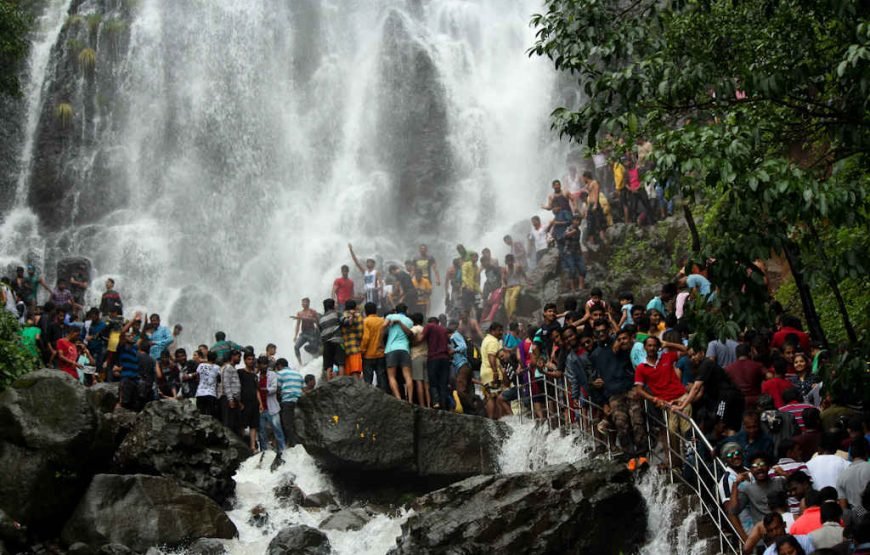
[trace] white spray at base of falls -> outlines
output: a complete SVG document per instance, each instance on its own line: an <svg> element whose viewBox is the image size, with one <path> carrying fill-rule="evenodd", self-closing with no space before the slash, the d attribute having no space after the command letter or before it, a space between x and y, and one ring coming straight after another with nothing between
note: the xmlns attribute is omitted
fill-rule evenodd
<svg viewBox="0 0 870 555"><path fill-rule="evenodd" d="M275 454L270 451L262 458L258 454L245 461L236 473L236 499L233 510L227 513L239 529L239 538L225 542L230 553L236 555L262 555L277 532L287 525L304 524L316 528L328 513L293 507L282 507L272 491L292 475L296 483L307 495L322 491L337 493L334 485L300 445L283 452L284 463L273 472L269 470ZM592 444L582 437L553 430L532 421L511 417L503 420L511 429L511 435L504 445L498 460L503 473L532 472L549 465L575 462L591 456ZM648 504L649 518L649 540L641 550L642 555L669 555L673 553L703 555L705 546L694 537L697 512L680 521L676 488L668 482L664 475L651 471L638 480L637 485ZM383 555L395 546L396 539L401 536L401 526L411 513L403 508L394 516L379 513L359 531L326 531L334 553L341 555ZM269 516L269 523L261 528L249 523L251 510L260 505Z"/></svg>
<svg viewBox="0 0 870 555"><path fill-rule="evenodd" d="M497 257L507 252L500 238L514 223L528 220L546 196L551 179L563 176L569 147L550 130L549 112L559 103L558 76L549 60L526 55L535 38L529 17L542 8L540 0L386 0L210 1L138 0L129 15L103 14L106 23L124 17L124 37L111 57L97 46L99 83L113 82L111 111L89 122L80 90L73 91L74 131L88 127L87 141L79 145L72 131L61 154L40 150L38 121L51 123L35 90L40 82L72 78L47 66L69 63L62 55L67 34L32 50L32 60L56 59L29 77L28 100L36 107L27 140L36 147L23 153L20 198L34 202L34 190L42 205L0 209L0 264L38 263L51 281L56 260L70 255L92 258L96 286L88 293L87 304L98 303L102 279L112 276L128 307L160 313L166 323L184 323L183 345L209 341L218 328L241 344L277 343L281 355L291 358L292 324L288 319L305 295L317 309L342 263L350 263L346 243L353 242L359 255L404 260L425 240L444 273L459 241L476 250L489 246ZM66 17L70 0L53 0L45 12L61 23ZM109 2L83 0L76 10L97 17ZM46 209L54 197L66 199L69 205ZM64 174L53 190L45 176ZM48 165L34 182L32 166Z"/></svg>

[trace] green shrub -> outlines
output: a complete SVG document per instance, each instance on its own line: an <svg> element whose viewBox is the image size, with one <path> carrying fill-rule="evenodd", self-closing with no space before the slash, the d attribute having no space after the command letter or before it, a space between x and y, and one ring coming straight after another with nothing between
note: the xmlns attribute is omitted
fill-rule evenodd
<svg viewBox="0 0 870 555"><path fill-rule="evenodd" d="M6 310L0 310L0 392L7 387L20 376L37 369L39 365L38 360L27 351L21 342L20 327L16 319Z"/></svg>

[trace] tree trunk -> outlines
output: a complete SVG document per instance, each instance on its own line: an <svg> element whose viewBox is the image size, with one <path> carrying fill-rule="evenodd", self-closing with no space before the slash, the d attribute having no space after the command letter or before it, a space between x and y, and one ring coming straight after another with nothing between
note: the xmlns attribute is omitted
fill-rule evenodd
<svg viewBox="0 0 870 555"><path fill-rule="evenodd" d="M836 280L830 272L831 265L822 245L820 238L814 226L810 222L809 226L820 258L826 275L826 280L835 298L844 326L850 345L856 346L858 341L857 335L853 326L838 284Z"/></svg>
<svg viewBox="0 0 870 555"><path fill-rule="evenodd" d="M683 208L684 218L689 228L692 239L692 252L699 255L701 248L701 243L696 224L688 204L683 204Z"/></svg>
<svg viewBox="0 0 870 555"><path fill-rule="evenodd" d="M787 260L800 297L801 302L809 333L813 339L819 341L827 348L828 344L826 337L822 328L818 314L816 310L809 286L804 279L800 251L799 247L791 241L786 241L783 250Z"/></svg>

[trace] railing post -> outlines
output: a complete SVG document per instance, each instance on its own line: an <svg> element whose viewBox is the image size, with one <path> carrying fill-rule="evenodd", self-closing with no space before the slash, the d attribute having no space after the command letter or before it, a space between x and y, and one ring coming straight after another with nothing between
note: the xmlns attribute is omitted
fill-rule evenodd
<svg viewBox="0 0 870 555"><path fill-rule="evenodd" d="M665 435L666 445L664 446L667 456L670 482L673 484L673 472L672 455L670 431L669 411L667 409L663 409L663 414L665 429Z"/></svg>

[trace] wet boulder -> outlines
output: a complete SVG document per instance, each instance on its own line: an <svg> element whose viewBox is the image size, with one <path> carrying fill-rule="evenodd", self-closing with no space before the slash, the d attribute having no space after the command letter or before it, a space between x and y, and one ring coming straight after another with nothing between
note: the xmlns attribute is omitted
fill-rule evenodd
<svg viewBox="0 0 870 555"><path fill-rule="evenodd" d="M586 553L611 554L636 552L645 539L647 522L646 506L643 497L634 485L631 473L623 466L599 458L580 463L557 465L533 472L506 475L473 477L419 498L414 504L414 514L402 525L402 534L391 553L395 555L423 553L447 553L460 546L463 553ZM619 533L614 533L614 522L619 524Z"/></svg>
<svg viewBox="0 0 870 555"><path fill-rule="evenodd" d="M37 535L56 533L63 522L70 514L94 474L104 470L110 465L114 446L112 431L102 413L91 404L85 389L78 381L58 370L44 369L24 375L0 394L0 508L13 519L25 525Z"/></svg>
<svg viewBox="0 0 870 555"><path fill-rule="evenodd" d="M267 555L331 555L331 547L327 536L319 530L303 525L294 525L282 529L271 541L268 547Z"/></svg>
<svg viewBox="0 0 870 555"><path fill-rule="evenodd" d="M190 403L165 400L149 403L138 416L117 451L115 458L119 471L126 473L142 473L159 475L173 478L182 484L204 493L220 504L233 494L235 484L232 478L242 461L250 455L250 450L239 438L214 418L202 414Z"/></svg>
<svg viewBox="0 0 870 555"><path fill-rule="evenodd" d="M364 527L371 519L371 515L362 508L350 507L335 512L326 517L319 525L319 529L324 530L336 530L341 531L354 530L358 530Z"/></svg>
<svg viewBox="0 0 870 555"><path fill-rule="evenodd" d="M167 478L157 476L100 474L94 477L84 496L62 530L62 539L68 544L80 542L93 546L115 543L125 545L135 551L143 552L153 546L175 547L200 538L233 538L237 533L236 527L216 503L206 496Z"/></svg>
<svg viewBox="0 0 870 555"><path fill-rule="evenodd" d="M456 481L473 475L492 473L498 471L498 453L502 442L508 435L506 426L487 419L412 406L358 380L342 377L321 386L298 401L296 412L296 430L305 449L323 466L340 478L359 477L365 481L395 485L405 480L422 480L434 483Z"/></svg>

